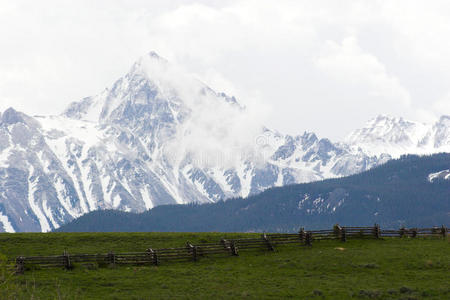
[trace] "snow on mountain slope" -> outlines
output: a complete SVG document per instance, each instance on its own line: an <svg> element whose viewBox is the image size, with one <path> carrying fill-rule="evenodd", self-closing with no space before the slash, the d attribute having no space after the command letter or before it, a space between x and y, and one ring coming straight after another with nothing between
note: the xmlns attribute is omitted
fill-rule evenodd
<svg viewBox="0 0 450 300"><path fill-rule="evenodd" d="M3 215L0 211L0 221L1 225L3 228L4 232L12 233L16 232L15 231L13 227L9 221L8 217L7 215Z"/></svg>
<svg viewBox="0 0 450 300"><path fill-rule="evenodd" d="M431 182L432 182L437 179L450 180L450 169L446 170L443 170L439 172L432 173L428 175L428 181Z"/></svg>
<svg viewBox="0 0 450 300"><path fill-rule="evenodd" d="M449 117L444 117L432 126L381 116L351 135L346 143L333 143L327 139L320 139L312 132L292 137L267 129L232 97L214 91L203 83L191 77L152 52L137 61L126 75L99 94L73 103L59 116L29 116L9 108L0 117L0 231L46 231L51 230L87 212L98 209L117 209L125 211L141 212L157 205L196 202L202 203L258 193L270 187L312 181L358 173L385 162L393 156L409 152L447 151L450 144Z"/></svg>
<svg viewBox="0 0 450 300"><path fill-rule="evenodd" d="M433 124L426 124L404 120L403 118L397 118L381 115L367 122L365 127L353 131L344 141L354 149L360 148L366 153L373 155L379 155L383 153L388 153L394 157L398 157L403 154L407 153L422 154L428 154L440 152L450 152L450 116L442 116L438 121Z"/></svg>

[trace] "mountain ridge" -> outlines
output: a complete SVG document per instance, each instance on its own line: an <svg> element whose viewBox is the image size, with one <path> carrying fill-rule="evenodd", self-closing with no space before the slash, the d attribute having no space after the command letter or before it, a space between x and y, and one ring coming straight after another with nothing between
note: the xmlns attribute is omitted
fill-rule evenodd
<svg viewBox="0 0 450 300"><path fill-rule="evenodd" d="M414 227L429 227L443 224L448 226L448 217L450 213L450 177L446 179L450 162L450 153L427 156L406 155L364 172L340 178L328 179L321 181L271 188L259 194L243 199L231 199L227 201L210 204L173 205L161 206L140 214L132 214L114 211L100 211L92 212L61 227L58 231L66 232L143 231L205 232L209 231L228 232L296 232L300 227L311 228L328 228L337 223L348 226L370 226L376 223L385 228Z"/></svg>
<svg viewBox="0 0 450 300"><path fill-rule="evenodd" d="M91 211L99 209L116 209L124 211L141 212L162 204L211 203L234 197L245 197L259 193L270 187L312 181L358 173L384 163L402 151L413 152L419 148L401 146L398 151L396 143L386 144L393 148L380 153L370 153L373 146L370 139L358 144L354 137L351 143L342 142L334 143L325 138L318 138L314 133L292 136L279 133L251 120L247 111L235 98L214 90L175 67L155 53L150 53L137 61L127 74L99 94L73 103L60 115L30 117L11 108L0 114L0 208L0 231L50 231L71 220ZM427 145L426 152L448 151L450 125L443 116L442 121L430 126L434 130ZM374 131L367 135L373 137Z"/></svg>

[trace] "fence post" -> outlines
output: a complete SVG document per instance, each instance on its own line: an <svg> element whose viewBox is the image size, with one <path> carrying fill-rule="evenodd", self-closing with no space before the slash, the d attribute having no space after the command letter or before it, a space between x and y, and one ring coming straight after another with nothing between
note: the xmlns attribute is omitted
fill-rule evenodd
<svg viewBox="0 0 450 300"><path fill-rule="evenodd" d="M20 256L16 258L16 269L15 274L24 274L25 269L24 264L24 258Z"/></svg>
<svg viewBox="0 0 450 300"><path fill-rule="evenodd" d="M305 241L305 245L310 246L312 246L312 233L308 231L307 233L306 231Z"/></svg>
<svg viewBox="0 0 450 300"><path fill-rule="evenodd" d="M380 226L377 224L375 224L374 227L374 235L376 239L379 239L380 237Z"/></svg>
<svg viewBox="0 0 450 300"><path fill-rule="evenodd" d="M149 252L150 258L151 263L157 266L158 264L156 252L151 248L148 248L147 250L148 254Z"/></svg>
<svg viewBox="0 0 450 300"><path fill-rule="evenodd" d="M152 263L156 266L158 266L158 257L156 251L155 251L151 248L147 249L149 250L152 256Z"/></svg>
<svg viewBox="0 0 450 300"><path fill-rule="evenodd" d="M230 251L231 254L231 249L229 245L231 243L227 242L229 241L225 239L221 239L221 242L223 246L225 249Z"/></svg>
<svg viewBox="0 0 450 300"><path fill-rule="evenodd" d="M272 244L268 238L265 232L262 236L262 238L266 243L269 251L274 251L273 245Z"/></svg>
<svg viewBox="0 0 450 300"><path fill-rule="evenodd" d="M299 233L299 237L302 243L305 241L305 232L303 226L301 229L300 227Z"/></svg>
<svg viewBox="0 0 450 300"><path fill-rule="evenodd" d="M335 224L333 227L333 231L336 237L336 239L337 239L341 237L341 232L342 228L338 225L340 224Z"/></svg>
<svg viewBox="0 0 450 300"><path fill-rule="evenodd" d="M226 250L229 250L231 256L232 255L236 256L238 255L237 248L235 246L234 240L228 241L230 240L222 239L221 241L223 245Z"/></svg>
<svg viewBox="0 0 450 300"><path fill-rule="evenodd" d="M192 251L193 261L197 261L198 260L197 253L197 246L192 245L189 241L186 244L188 248L188 250Z"/></svg>
<svg viewBox="0 0 450 300"><path fill-rule="evenodd" d="M441 233L443 238L445 239L446 237L446 231L447 231L445 226L443 224L441 227Z"/></svg>
<svg viewBox="0 0 450 300"><path fill-rule="evenodd" d="M113 252L112 251L108 253L107 258L108 256L108 262L109 260L110 264L115 265L116 261L115 260L115 256Z"/></svg>
<svg viewBox="0 0 450 300"><path fill-rule="evenodd" d="M235 240L231 240L230 245L231 254L234 256L238 256L239 255L238 252L238 248L236 247Z"/></svg>
<svg viewBox="0 0 450 300"><path fill-rule="evenodd" d="M406 231L405 227L401 227L399 232L400 236L401 239L405 234Z"/></svg>
<svg viewBox="0 0 450 300"><path fill-rule="evenodd" d="M63 260L64 268L67 269L71 269L72 266L71 265L70 259L69 255L66 250L64 250L63 255Z"/></svg>
<svg viewBox="0 0 450 300"><path fill-rule="evenodd" d="M346 232L345 228L341 228L341 240L342 242L346 242L347 238L346 237Z"/></svg>

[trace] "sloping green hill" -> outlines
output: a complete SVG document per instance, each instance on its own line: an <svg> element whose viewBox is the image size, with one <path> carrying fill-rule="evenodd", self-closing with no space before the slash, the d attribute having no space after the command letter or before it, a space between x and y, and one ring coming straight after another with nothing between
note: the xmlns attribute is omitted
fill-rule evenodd
<svg viewBox="0 0 450 300"><path fill-rule="evenodd" d="M429 182L428 175L450 168L450 153L422 157L411 155L392 161L363 173L343 178L327 180L305 184L299 184L270 189L258 195L243 199L232 199L213 204L199 205L178 205L160 206L141 214L132 214L114 211L96 211L83 216L60 228L59 231L231 231L263 231L278 232L295 231L301 226L312 228L327 228L336 223L347 225L370 225L377 223L384 227L414 226L423 227L444 224L448 224L450 217L450 180L439 178Z"/></svg>

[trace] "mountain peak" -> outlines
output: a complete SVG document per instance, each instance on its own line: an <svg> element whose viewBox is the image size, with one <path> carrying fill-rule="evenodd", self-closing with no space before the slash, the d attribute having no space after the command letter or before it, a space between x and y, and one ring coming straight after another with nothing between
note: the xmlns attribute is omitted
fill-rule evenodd
<svg viewBox="0 0 450 300"><path fill-rule="evenodd" d="M389 153L394 157L398 157L403 154L407 153L414 154L427 154L435 152L439 149L444 152L449 146L449 141L448 127L450 124L450 116L442 116L438 122L432 123L424 123L411 121L398 117L394 117L386 115L380 115L367 122L365 126L352 132L345 140L348 145L360 147L367 153L371 155L380 155L383 153Z"/></svg>
<svg viewBox="0 0 450 300"><path fill-rule="evenodd" d="M127 120L135 119L138 113L143 117L148 118L165 120L170 122L185 117L187 112L200 109L204 110L206 106L212 106L222 103L243 109L234 97L215 91L180 67L173 65L154 51L151 51L145 55L141 56L132 66L127 74L116 81L112 87L97 95L70 104L64 113L67 117L95 122L115 122L126 117Z"/></svg>
<svg viewBox="0 0 450 300"><path fill-rule="evenodd" d="M151 50L153 51L148 52L147 56L148 56L152 58L159 59L163 59L162 57L158 55L155 51Z"/></svg>
<svg viewBox="0 0 450 300"><path fill-rule="evenodd" d="M20 122L24 122L24 120L22 114L14 109L14 108L11 107L9 108L3 112L1 120L3 124L14 124Z"/></svg>
<svg viewBox="0 0 450 300"><path fill-rule="evenodd" d="M161 66L168 67L169 62L168 61L168 60L160 56L154 51L151 51L147 53L147 54L140 57L137 60L133 65L131 69L130 73L132 73L138 70L143 71L150 71L156 67L158 66L161 67ZM158 72L162 71L158 69Z"/></svg>
<svg viewBox="0 0 450 300"><path fill-rule="evenodd" d="M140 61L150 61L148 60L154 61L160 63L168 64L168 60L165 58L161 56L154 51L151 51L146 54L147 55L142 56L137 60Z"/></svg>
<svg viewBox="0 0 450 300"><path fill-rule="evenodd" d="M401 117L396 117L391 115L385 114L381 114L379 115L378 115L374 118L370 119L366 124L366 126L370 127L374 125L375 124L384 124L389 123L393 124L398 123L403 123L408 122L406 123L410 123L412 122L408 121Z"/></svg>

